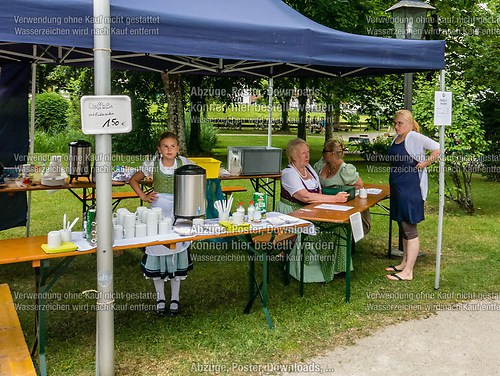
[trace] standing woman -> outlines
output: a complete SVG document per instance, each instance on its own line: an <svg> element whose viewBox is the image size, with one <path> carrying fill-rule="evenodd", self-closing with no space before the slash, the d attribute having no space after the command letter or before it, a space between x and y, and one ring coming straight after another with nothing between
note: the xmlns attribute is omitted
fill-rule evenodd
<svg viewBox="0 0 500 376"><path fill-rule="evenodd" d="M388 153L391 164L389 181L390 185L390 197L391 219L397 221L403 237L403 257L400 265L390 266L384 270L394 272L385 276L389 279L396 281L413 280L413 270L420 247L417 229L417 224L424 219L424 202L427 196L428 182L426 167L436 160L440 156L439 143L419 133L419 125L414 119L412 113L407 110L398 110L395 115L394 127L397 135L389 149ZM431 151L429 157L426 156L426 151Z"/></svg>
<svg viewBox="0 0 500 376"><path fill-rule="evenodd" d="M189 253L190 242L176 243L176 248L172 249L163 245L148 246L141 262L141 267L146 278L153 280L157 296L156 313L160 316L177 316L180 312L179 298L181 281L186 278L188 270L192 269L192 264ZM161 207L163 216L173 219L174 189L174 170L186 164L194 164L188 159L178 155L179 143L177 136L171 132L165 132L160 137L158 144L159 157L154 160L153 175L153 191L146 194L142 191L139 183L145 176L144 171L138 171L131 177L129 184L142 200L150 203L150 207ZM170 280L171 298L168 306L166 305L164 283Z"/></svg>

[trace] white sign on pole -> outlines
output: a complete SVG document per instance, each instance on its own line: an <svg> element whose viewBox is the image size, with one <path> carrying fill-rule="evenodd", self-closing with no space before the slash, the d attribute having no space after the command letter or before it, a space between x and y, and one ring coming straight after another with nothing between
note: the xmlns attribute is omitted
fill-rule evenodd
<svg viewBox="0 0 500 376"><path fill-rule="evenodd" d="M117 95L95 95L91 96L83 96L81 99L81 112L82 130L84 134L112 134L129 133L132 129L131 102L129 96Z"/></svg>
<svg viewBox="0 0 500 376"><path fill-rule="evenodd" d="M434 111L434 125L452 125L452 92L437 91L435 92Z"/></svg>

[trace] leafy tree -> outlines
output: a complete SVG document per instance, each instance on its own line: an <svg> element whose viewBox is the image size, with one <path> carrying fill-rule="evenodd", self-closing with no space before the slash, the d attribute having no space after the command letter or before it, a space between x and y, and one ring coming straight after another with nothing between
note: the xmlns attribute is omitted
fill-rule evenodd
<svg viewBox="0 0 500 376"><path fill-rule="evenodd" d="M35 127L43 130L49 133L54 134L63 130L67 127L67 121L66 116L69 105L68 100L56 93L47 92L36 95L35 108Z"/></svg>

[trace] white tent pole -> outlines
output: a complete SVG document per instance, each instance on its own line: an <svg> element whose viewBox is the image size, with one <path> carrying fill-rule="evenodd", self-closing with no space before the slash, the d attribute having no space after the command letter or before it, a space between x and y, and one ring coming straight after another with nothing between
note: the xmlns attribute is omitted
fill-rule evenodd
<svg viewBox="0 0 500 376"><path fill-rule="evenodd" d="M113 292L113 261L112 238L112 203L111 156L111 134L100 134L95 136L96 202L97 242L97 283L98 287L97 312L97 347L96 372L101 376L109 376L114 375L114 331ZM96 95L109 95L111 91L111 59L110 36L110 0L94 0L93 14L94 18L94 75L94 90Z"/></svg>
<svg viewBox="0 0 500 376"><path fill-rule="evenodd" d="M29 141L29 163L33 165L34 157L34 135L35 117L36 83L37 64L34 61L31 66L32 73L31 82L31 95L30 118ZM28 193L27 208L26 231L26 237L30 236L31 205L32 197L32 193L30 190ZM36 45L33 45L33 56L36 56L36 52L37 48Z"/></svg>
<svg viewBox="0 0 500 376"><path fill-rule="evenodd" d="M273 77L270 77L268 81L268 93L269 97L268 112L268 141L267 146L270 147L272 146L272 138L273 118L272 120L273 110L272 106L273 102Z"/></svg>
<svg viewBox="0 0 500 376"><path fill-rule="evenodd" d="M439 289L440 275L440 270L442 246L443 217L444 215L444 194L445 178L444 174L445 168L445 125L440 125L439 136L440 149L439 168L439 204L438 227L437 239L436 254L436 262L435 289ZM440 70L440 90L445 92L445 70Z"/></svg>

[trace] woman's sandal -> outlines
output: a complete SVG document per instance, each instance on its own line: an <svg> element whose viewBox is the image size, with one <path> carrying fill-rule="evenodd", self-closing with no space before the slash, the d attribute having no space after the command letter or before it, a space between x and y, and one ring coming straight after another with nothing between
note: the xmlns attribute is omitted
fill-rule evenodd
<svg viewBox="0 0 500 376"><path fill-rule="evenodd" d="M385 268L385 271L394 272L401 272L402 270L396 268L396 266L392 265L390 266Z"/></svg>
<svg viewBox="0 0 500 376"><path fill-rule="evenodd" d="M179 315L180 313L180 305L179 301L175 300L171 300L170 303L168 311L168 315L169 317L173 317ZM172 304L172 303L177 304L177 308L174 309L170 308Z"/></svg>
<svg viewBox="0 0 500 376"><path fill-rule="evenodd" d="M156 302L156 307L155 311L156 315L160 317L164 317L165 316L167 312L166 307L166 301L162 299L161 299ZM163 308L159 308L159 304L160 304L162 303L164 304Z"/></svg>

